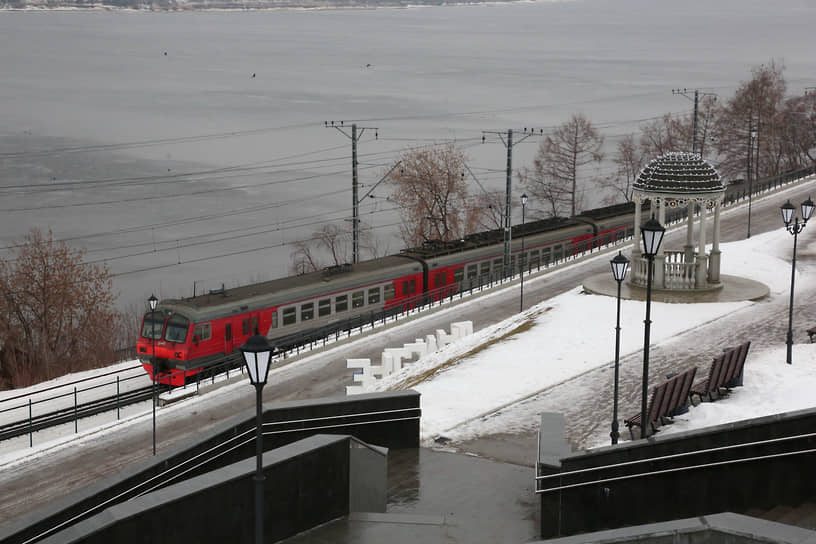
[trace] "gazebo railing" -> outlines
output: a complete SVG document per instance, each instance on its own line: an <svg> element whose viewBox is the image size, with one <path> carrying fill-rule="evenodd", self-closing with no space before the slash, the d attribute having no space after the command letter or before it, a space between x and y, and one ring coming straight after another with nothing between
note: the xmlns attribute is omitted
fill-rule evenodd
<svg viewBox="0 0 816 544"><path fill-rule="evenodd" d="M663 285L652 285L655 289L692 290L697 288L695 279L697 263L696 254L694 256L692 262L685 262L685 251L665 251L663 255ZM647 280L648 261L644 256L632 261L631 268L631 280L634 285L645 287ZM660 259L656 259L655 266L659 266Z"/></svg>

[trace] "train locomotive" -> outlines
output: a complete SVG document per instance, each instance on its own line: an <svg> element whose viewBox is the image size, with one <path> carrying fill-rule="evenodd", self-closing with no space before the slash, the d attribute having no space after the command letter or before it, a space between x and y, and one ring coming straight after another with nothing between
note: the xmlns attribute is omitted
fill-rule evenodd
<svg viewBox="0 0 816 544"><path fill-rule="evenodd" d="M156 379L163 384L181 385L223 361L252 335L263 334L277 347L288 348L307 331L323 330L357 316L372 315L391 309L404 309L494 280L508 272L503 269L504 245L502 228L470 235L452 242L435 242L380 258L332 267L319 271L228 289L221 289L189 298L162 300L155 311L144 314L136 351L146 371L154 379L154 355ZM532 221L514 227L509 272L539 268L553 262L632 235L634 204L628 203L588 211L579 216Z"/></svg>

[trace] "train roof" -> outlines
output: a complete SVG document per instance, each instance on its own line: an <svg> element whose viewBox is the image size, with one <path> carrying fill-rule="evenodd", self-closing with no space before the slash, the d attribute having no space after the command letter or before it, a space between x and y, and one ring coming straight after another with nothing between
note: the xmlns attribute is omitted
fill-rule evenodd
<svg viewBox="0 0 816 544"><path fill-rule="evenodd" d="M381 276L384 269L407 269L418 266L417 262L401 255L392 255L356 263L329 267L320 271L292 276L231 288L216 289L194 297L178 299L165 299L160 302L160 306L178 311L188 310L197 313L225 306L236 307L245 304L251 309L259 305L269 304L278 293L287 292L310 285L318 285L332 289L331 285L336 285L338 290L346 287L349 279L362 283L369 277Z"/></svg>
<svg viewBox="0 0 816 544"><path fill-rule="evenodd" d="M421 246L413 248L402 250L402 254L414 256L425 259L456 253L502 243L504 239L504 229L500 228L467 235L463 239L447 241L431 240L427 241ZM527 236L550 231L581 223L573 219L558 217L544 219L527 222L523 225L513 225L514 237L521 236Z"/></svg>

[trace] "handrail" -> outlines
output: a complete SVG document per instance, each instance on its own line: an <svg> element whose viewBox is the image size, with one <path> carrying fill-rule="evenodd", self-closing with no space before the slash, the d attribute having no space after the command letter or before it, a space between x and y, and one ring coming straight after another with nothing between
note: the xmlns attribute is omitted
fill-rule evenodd
<svg viewBox="0 0 816 544"><path fill-rule="evenodd" d="M623 480L627 480L656 475L711 467L746 462L777 458L810 453L816 453L816 448L773 454L772 454L729 460L673 468L641 473L615 477L543 489L536 489L535 494L541 494L575 488Z"/></svg>
<svg viewBox="0 0 816 544"><path fill-rule="evenodd" d="M626 462L574 470L566 472L561 472L548 475L536 476L536 480L543 480L557 477L561 477L627 466L631 466L644 463L672 459L713 452L724 451L745 447L777 443L787 441L799 439L816 437L816 433L808 433L804 434L777 438L717 447L655 457L650 457Z"/></svg>

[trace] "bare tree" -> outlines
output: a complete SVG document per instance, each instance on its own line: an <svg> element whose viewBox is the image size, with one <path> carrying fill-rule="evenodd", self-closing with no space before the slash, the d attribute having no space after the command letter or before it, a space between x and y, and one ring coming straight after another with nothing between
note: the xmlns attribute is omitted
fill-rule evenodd
<svg viewBox="0 0 816 544"><path fill-rule="evenodd" d="M552 216L558 215L564 203L568 202L570 215L574 216L579 193L578 188L578 175L581 168L593 162L600 162L603 157L601 150L604 139L587 118L580 114L573 114L569 120L558 127L543 141L535 158L532 170L524 169L521 176L533 195L542 202L548 202Z"/></svg>
<svg viewBox="0 0 816 544"><path fill-rule="evenodd" d="M37 229L32 229L10 259L0 261L0 362L0 378L10 386L16 387L55 377L70 372L96 367L114 361L117 341L116 325L119 321L119 314L113 308L114 297L110 272L105 266L83 264L84 250L71 249L65 242L54 241L50 230L47 236Z"/></svg>
<svg viewBox="0 0 816 544"><path fill-rule="evenodd" d="M691 126L680 118L669 113L641 126L641 136L640 143L642 154L646 157L653 158L669 152L687 150L691 150Z"/></svg>
<svg viewBox="0 0 816 544"><path fill-rule="evenodd" d="M778 155L782 146L779 140L784 132L780 125L782 118L778 114L782 107L786 86L783 74L784 67L771 63L752 68L752 76L750 80L742 83L733 96L723 108L718 119L716 134L716 147L719 154L718 170L725 176L735 178L749 174L748 169L756 169L760 176L779 173L780 163ZM753 139L752 132L757 136Z"/></svg>
<svg viewBox="0 0 816 544"><path fill-rule="evenodd" d="M320 260L315 254L315 248L313 239L299 240L293 243L294 248L290 255L291 262L289 269L290 273L298 275L304 274L322 269L323 267Z"/></svg>
<svg viewBox="0 0 816 544"><path fill-rule="evenodd" d="M633 134L628 134L618 142L613 160L616 166L616 172L600 181L602 186L611 189L614 193L610 200L609 204L620 201L629 202L632 197L634 183L644 163L644 156L641 150L637 145Z"/></svg>
<svg viewBox="0 0 816 544"><path fill-rule="evenodd" d="M466 156L451 143L429 149L407 151L402 155L400 168L392 170L388 180L395 186L392 198L399 206L402 223L400 230L404 243L408 246L416 246L430 240L451 240L460 238L472 230L474 225L478 223L480 210L468 204L468 193L464 175Z"/></svg>
<svg viewBox="0 0 816 544"><path fill-rule="evenodd" d="M505 203L505 194L501 191L491 191L473 196L472 200L474 208L480 209L482 213L477 215L477 223L474 227L479 230L491 230L503 228L505 215L504 211Z"/></svg>

